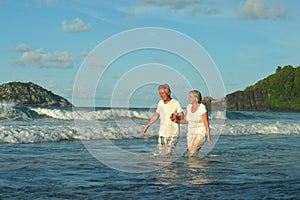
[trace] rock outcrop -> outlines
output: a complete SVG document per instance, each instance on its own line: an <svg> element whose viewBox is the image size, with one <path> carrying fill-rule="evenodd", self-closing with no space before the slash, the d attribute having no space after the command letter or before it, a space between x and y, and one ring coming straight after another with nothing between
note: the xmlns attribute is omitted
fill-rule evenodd
<svg viewBox="0 0 300 200"><path fill-rule="evenodd" d="M202 98L202 103L206 106L207 110L226 110L226 100L224 98L218 99L213 99L213 98L209 96L206 96Z"/></svg>
<svg viewBox="0 0 300 200"><path fill-rule="evenodd" d="M234 111L275 111L296 112L300 112L300 66L294 67L290 65L287 65L283 67L278 66L275 73L270 75L251 86L249 86L243 91L238 91L230 94L226 96L227 104L227 110Z"/></svg>
<svg viewBox="0 0 300 200"><path fill-rule="evenodd" d="M207 109L210 110L216 110L239 111L271 111L294 112L299 112L300 110L292 107L284 107L284 108L274 105L268 103L268 100L271 95L268 91L267 89L254 89L256 90L244 91L237 91L226 95L226 99L222 98L223 99L213 99L210 97L204 97L202 103L204 103L205 104Z"/></svg>
<svg viewBox="0 0 300 200"><path fill-rule="evenodd" d="M265 103L269 96L268 90L266 89L256 89L258 90L244 91L238 91L227 95L226 97L226 101L227 107L226 105L226 110L231 111L270 111L271 107Z"/></svg>
<svg viewBox="0 0 300 200"><path fill-rule="evenodd" d="M238 111L271 111L271 107L264 102L268 99L269 94L267 90L265 89L256 89L258 90L246 91L237 91L233 93L226 95L226 98L218 99L213 99L210 97L203 97L202 102L204 104L205 104L207 109L210 110L217 110Z"/></svg>
<svg viewBox="0 0 300 200"><path fill-rule="evenodd" d="M69 102L69 101L64 98L52 93L52 92L45 89L31 82L26 83L20 82L11 82L1 85L0 86L0 101L11 102L15 103L16 105L35 106L50 107L48 106L63 107L69 107L73 105Z"/></svg>

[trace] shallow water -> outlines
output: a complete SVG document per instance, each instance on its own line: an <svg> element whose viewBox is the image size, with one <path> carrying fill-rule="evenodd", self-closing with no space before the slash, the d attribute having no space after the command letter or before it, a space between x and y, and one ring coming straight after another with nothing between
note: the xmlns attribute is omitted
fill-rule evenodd
<svg viewBox="0 0 300 200"><path fill-rule="evenodd" d="M141 134L141 129L151 115L151 109L120 109L98 108L94 111L88 111L87 116L96 120L96 128L92 126L88 119L81 132L75 125L75 121L78 115L73 115L71 110L54 108L41 108L17 107L11 104L0 104L0 199L300 199L300 162L299 158L300 140L300 113L235 112L227 112L225 116L223 112L209 113L213 138L215 146L211 149L205 144L200 152L205 158L190 158L181 156L186 148L185 135L187 126L181 125L181 136L176 147L178 157L158 157L153 155L156 149L158 123L152 125L147 135ZM125 151L116 151L114 147ZM216 134L220 130L221 135Z"/></svg>
<svg viewBox="0 0 300 200"><path fill-rule="evenodd" d="M65 199L157 199L172 199L176 198L185 199L300 199L300 163L299 159L300 135L248 135L246 136L222 136L215 147L208 156L202 159L181 157L163 168L147 173L126 173L106 166L92 156L80 141L57 143L29 144L4 144L0 145L1 161L0 166L1 180L0 195L1 199L13 198L30 199L44 198ZM138 149L143 141L146 146L156 142L156 139L144 141L128 140L118 144L124 147L130 145L132 149L136 145Z"/></svg>

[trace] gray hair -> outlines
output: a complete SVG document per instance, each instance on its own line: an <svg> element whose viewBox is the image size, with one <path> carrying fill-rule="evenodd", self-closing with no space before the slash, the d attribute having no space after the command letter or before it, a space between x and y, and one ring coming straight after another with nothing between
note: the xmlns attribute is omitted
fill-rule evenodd
<svg viewBox="0 0 300 200"><path fill-rule="evenodd" d="M189 92L191 94L196 98L198 103L201 103L202 101L202 97L201 93L197 90L193 90Z"/></svg>
<svg viewBox="0 0 300 200"><path fill-rule="evenodd" d="M171 90L169 85L167 84L161 84L163 85L159 85L158 90L163 89L167 90L166 91L171 93Z"/></svg>

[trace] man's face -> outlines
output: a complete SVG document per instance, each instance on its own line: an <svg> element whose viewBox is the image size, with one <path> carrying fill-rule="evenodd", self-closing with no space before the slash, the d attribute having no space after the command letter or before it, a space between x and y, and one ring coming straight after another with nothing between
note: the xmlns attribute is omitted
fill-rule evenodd
<svg viewBox="0 0 300 200"><path fill-rule="evenodd" d="M170 97L170 92L168 92L164 89L159 89L159 94L162 100L165 101L169 99Z"/></svg>

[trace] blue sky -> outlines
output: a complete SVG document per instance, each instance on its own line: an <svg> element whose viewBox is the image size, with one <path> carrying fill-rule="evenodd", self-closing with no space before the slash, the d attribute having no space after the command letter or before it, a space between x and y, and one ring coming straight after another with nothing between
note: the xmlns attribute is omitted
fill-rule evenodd
<svg viewBox="0 0 300 200"><path fill-rule="evenodd" d="M22 1L0 0L1 31L0 44L1 57L0 62L0 84L13 81L33 82L46 88L72 101L73 86L79 69L89 52L99 44L112 36L121 32L137 28L150 27L160 27L177 31L188 36L200 44L210 56L216 65L224 82L225 92L229 93L240 90L275 72L277 66L291 65L298 66L300 58L300 17L298 13L300 2L291 0L157 0L126 0L120 1L76 0L72 1L56 0L32 0ZM111 90L121 76L139 64L146 64L153 61L172 66L177 58L155 51L147 51L137 52L135 56L131 54L115 62L116 67L112 66L106 78L105 87L100 86L96 93L96 100L97 106L109 106L111 98ZM159 99L155 84L146 84L131 95L131 106L150 106ZM209 95L204 82L193 80L193 76L187 75L195 88L201 90L204 96ZM161 57L173 60L169 62L162 62ZM188 100L180 99L185 104Z"/></svg>

